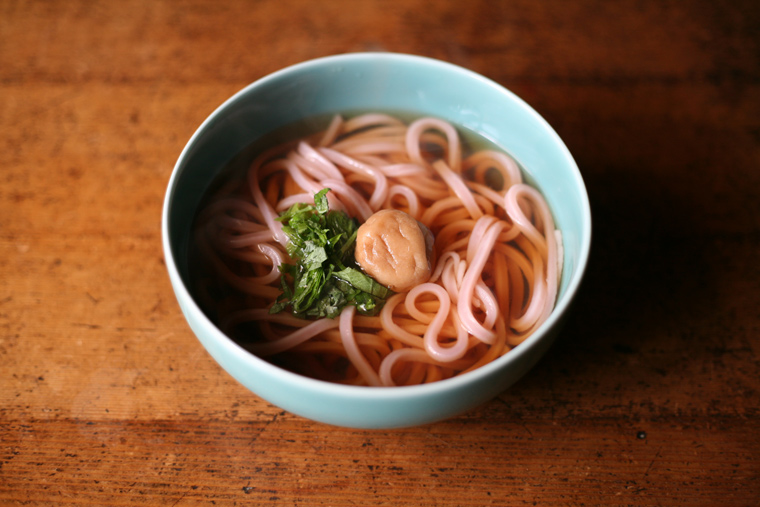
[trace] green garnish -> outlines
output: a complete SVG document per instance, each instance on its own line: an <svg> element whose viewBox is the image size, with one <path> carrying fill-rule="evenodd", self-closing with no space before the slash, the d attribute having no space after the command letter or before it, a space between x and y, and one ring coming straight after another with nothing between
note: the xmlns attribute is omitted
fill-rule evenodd
<svg viewBox="0 0 760 507"><path fill-rule="evenodd" d="M314 205L302 203L295 204L277 218L283 225L282 229L289 239L286 249L296 264L284 264L280 266L282 293L270 309L270 313L278 313L289 309L293 315L303 318L322 317L335 318L346 305L354 305L361 314L376 315L392 292L357 268L354 253L358 223L343 212L330 210L326 196L330 189L323 189L314 196Z"/></svg>

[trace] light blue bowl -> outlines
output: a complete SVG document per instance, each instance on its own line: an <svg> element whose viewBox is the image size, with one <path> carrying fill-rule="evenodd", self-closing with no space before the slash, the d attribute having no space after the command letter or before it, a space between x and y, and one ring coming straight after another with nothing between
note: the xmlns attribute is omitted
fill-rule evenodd
<svg viewBox="0 0 760 507"><path fill-rule="evenodd" d="M585 270L590 249L591 221L587 193L576 163L557 134L532 108L508 90L481 75L444 62L410 55L379 53L360 53L326 57L292 66L256 81L227 100L199 127L182 152L173 171L166 194L162 220L163 246L170 279L180 306L192 330L213 358L231 375L258 396L294 414L333 425L358 428L388 428L414 426L446 419L483 404L517 381L541 358L553 341L577 291ZM192 219L205 190L220 170L253 141L278 128L306 118L348 110L408 111L415 114L437 116L486 136L514 155L546 197L564 237L564 268L557 307L543 326L514 350L494 362L459 377L420 386L377 388L339 385L307 378L284 370L252 355L228 338L204 315L188 289L187 253Z"/></svg>

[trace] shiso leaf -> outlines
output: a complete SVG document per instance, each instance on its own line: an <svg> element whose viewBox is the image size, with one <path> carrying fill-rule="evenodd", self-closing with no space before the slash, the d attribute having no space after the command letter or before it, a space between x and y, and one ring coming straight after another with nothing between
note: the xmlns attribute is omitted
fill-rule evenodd
<svg viewBox="0 0 760 507"><path fill-rule="evenodd" d="M327 194L331 189L325 188L314 195L314 205L303 203L294 204L277 218L283 225L282 229L289 239L286 249L296 264L284 264L280 265L282 293L270 308L270 314L288 311L297 317L306 318L337 317L345 306L353 304L362 315L374 315L378 313L388 297L394 293L361 271L354 258L354 253L358 223L345 213L329 209Z"/></svg>

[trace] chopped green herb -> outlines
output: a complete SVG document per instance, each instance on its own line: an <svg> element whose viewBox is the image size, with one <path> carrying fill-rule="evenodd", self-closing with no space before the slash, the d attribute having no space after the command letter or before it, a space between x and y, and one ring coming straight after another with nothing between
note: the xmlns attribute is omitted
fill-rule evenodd
<svg viewBox="0 0 760 507"><path fill-rule="evenodd" d="M288 310L296 316L304 318L321 317L336 318L346 305L354 305L361 314L376 315L392 292L360 270L354 259L354 252L358 223L343 212L330 210L327 198L328 189L323 189L314 196L314 204L299 203L292 206L278 217L289 240L286 250L296 265L284 264L280 267L283 292L270 309L270 313L277 313Z"/></svg>
<svg viewBox="0 0 760 507"><path fill-rule="evenodd" d="M390 290L359 270L352 268L346 268L332 274L336 277L352 286L359 291L365 292L382 299L388 298L391 294Z"/></svg>

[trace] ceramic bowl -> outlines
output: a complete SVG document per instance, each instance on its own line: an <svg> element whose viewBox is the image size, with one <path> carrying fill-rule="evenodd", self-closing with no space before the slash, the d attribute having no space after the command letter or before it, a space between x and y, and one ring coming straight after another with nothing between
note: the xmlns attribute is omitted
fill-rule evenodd
<svg viewBox="0 0 760 507"><path fill-rule="evenodd" d="M509 90L478 74L446 62L410 55L382 53L358 53L321 58L292 66L257 80L227 100L200 125L180 155L169 181L162 217L163 248L169 276L182 312L199 341L224 370L256 395L289 412L327 424L357 428L390 428L420 425L446 419L479 406L512 385L534 366L553 342L577 292L587 264L591 238L591 222L588 198L579 169L561 139L540 115ZM204 314L190 292L187 256L192 220L204 193L218 172L254 141L283 126L308 118L344 111L403 111L418 115L437 116L485 136L512 154L547 198L564 241L564 269L556 308L547 321L518 347L489 364L458 377L418 386L380 388L342 385L307 378L279 368L247 352L219 330Z"/></svg>

